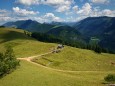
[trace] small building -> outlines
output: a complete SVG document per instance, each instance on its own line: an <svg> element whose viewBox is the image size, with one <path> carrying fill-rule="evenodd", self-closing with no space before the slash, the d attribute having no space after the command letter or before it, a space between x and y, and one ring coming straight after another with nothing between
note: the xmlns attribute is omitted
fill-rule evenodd
<svg viewBox="0 0 115 86"><path fill-rule="evenodd" d="M57 46L57 49L63 49L64 47L64 45L60 44Z"/></svg>

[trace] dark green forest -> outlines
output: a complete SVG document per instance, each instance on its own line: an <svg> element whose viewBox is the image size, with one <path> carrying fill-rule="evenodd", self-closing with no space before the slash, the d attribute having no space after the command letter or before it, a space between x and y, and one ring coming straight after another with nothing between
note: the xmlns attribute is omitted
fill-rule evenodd
<svg viewBox="0 0 115 86"><path fill-rule="evenodd" d="M100 47L100 46L96 44L92 45L81 42L80 41L76 41L68 40L57 37L56 36L43 33L32 32L34 33L31 34L31 38L32 37L40 41L45 42L57 43L70 46L78 48L92 50L96 52L97 53L102 53L100 52L108 53L112 53L110 52L106 49ZM27 34L26 33L26 35L27 35Z"/></svg>

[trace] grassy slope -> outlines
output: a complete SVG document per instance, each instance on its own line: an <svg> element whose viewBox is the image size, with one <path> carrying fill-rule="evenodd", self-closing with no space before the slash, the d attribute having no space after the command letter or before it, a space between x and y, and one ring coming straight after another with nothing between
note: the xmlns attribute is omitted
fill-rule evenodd
<svg viewBox="0 0 115 86"><path fill-rule="evenodd" d="M1 79L0 80L0 86L105 86L103 83L102 85L103 81L103 77L110 72L87 72L83 71L83 72L70 73L58 72L47 69L37 66L33 64L31 64L25 61L23 61L22 60L21 65L17 70L12 73Z"/></svg>
<svg viewBox="0 0 115 86"><path fill-rule="evenodd" d="M37 60L37 59L35 60L36 62L49 67L60 69L72 70L89 71L89 70L92 71L92 70L95 71L115 71L115 66L111 64L111 62L115 62L115 55L113 54L109 54L101 53L103 54L98 54L92 51L88 50L80 49L69 47L66 46L60 53L50 54L51 55L42 56L42 58L41 58Z"/></svg>
<svg viewBox="0 0 115 86"><path fill-rule="evenodd" d="M21 66L16 70L12 73L0 79L0 86L38 86L106 86L103 84L103 77L107 75L109 73L115 73L112 68L111 66L110 69L107 66L107 70L101 71L82 71L85 70L85 65L87 68L87 70L91 70L92 69L87 67L87 66L91 64L92 66L92 62L96 60L92 59L94 60L91 62L90 61L93 57L94 55L99 57L95 57L96 59L98 58L97 62L101 56L94 53L90 51L78 49L73 48L69 47L66 47L61 53L52 55L47 55L48 59L53 59L57 61L62 61L66 60L65 57L68 59L66 64L65 65L69 66L70 64L70 67L72 63L71 63L74 59L79 61L80 60L82 64L83 63L82 61L83 59L84 62L84 56L86 56L87 62L88 65L85 64L77 66L81 71L79 71L72 73L63 72L59 72L49 69L44 68L40 66L37 66L33 64L29 63L25 61L21 61ZM8 44L12 45L14 49L15 53L17 57L24 57L38 54L48 52L51 47L55 46L55 44L45 43L39 42L24 35L23 32L24 31L13 29L1 29L0 27L0 45L1 49L0 49L2 52L2 46ZM106 58L111 58L111 60L115 60L114 57L114 55L104 54L102 56ZM62 66L64 65L60 66L59 67L60 70L61 66L63 70L67 66ZM12 31L14 31L13 35L8 33ZM22 34L17 36L18 32ZM69 70L72 68L68 67ZM14 33L16 34L14 37ZM69 64L69 60L71 61ZM21 38L19 37L22 36ZM75 55L77 56L72 56ZM81 61L81 57L82 59ZM54 65L53 67L55 67ZM95 68L93 69L95 70ZM9 37L10 36L12 37ZM7 41L4 41L5 40ZM107 56L104 56L105 55ZM71 57L73 58L70 58ZM78 58L75 58L76 57Z"/></svg>
<svg viewBox="0 0 115 86"><path fill-rule="evenodd" d="M36 55L38 55L42 53L48 52L51 50L49 49L55 46L55 44L49 43L45 43L36 41L36 40L31 38L27 36L23 33L23 30L13 29L0 28L0 45L1 49L0 51L2 51L4 45L11 45L13 47L16 57L26 57Z"/></svg>

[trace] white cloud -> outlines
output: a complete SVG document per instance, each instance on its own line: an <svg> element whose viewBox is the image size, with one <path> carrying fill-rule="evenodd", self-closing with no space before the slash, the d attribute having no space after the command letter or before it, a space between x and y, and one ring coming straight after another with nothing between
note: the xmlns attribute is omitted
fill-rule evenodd
<svg viewBox="0 0 115 86"><path fill-rule="evenodd" d="M0 9L0 17L4 17L8 15L9 12L8 11L4 9Z"/></svg>
<svg viewBox="0 0 115 86"><path fill-rule="evenodd" d="M61 18L56 16L52 13L47 13L44 15L40 16L36 17L38 16L33 17L29 17L29 19L32 19L37 21L41 23L48 22L50 22L55 21L60 22L64 20L62 19Z"/></svg>
<svg viewBox="0 0 115 86"><path fill-rule="evenodd" d="M52 13L47 13L44 15L40 16L36 16L24 17L30 19L37 21L41 23L48 22L56 21L59 22L63 21L61 18L56 16Z"/></svg>
<svg viewBox="0 0 115 86"><path fill-rule="evenodd" d="M16 0L18 1L16 2L21 4L30 6L31 5L35 5L36 3L36 5L40 4L52 6L52 7L56 8L56 11L59 12L63 12L68 11L71 7L71 6L74 2L74 0Z"/></svg>
<svg viewBox="0 0 115 86"><path fill-rule="evenodd" d="M72 9L76 12L77 12L79 8L77 7L79 6L74 6Z"/></svg>
<svg viewBox="0 0 115 86"><path fill-rule="evenodd" d="M49 18L51 18L55 17L53 13L45 13L47 14L43 17Z"/></svg>
<svg viewBox="0 0 115 86"><path fill-rule="evenodd" d="M95 7L93 8L89 3L85 3L82 7L83 8L80 8L76 11L74 10L76 14L82 18L89 17L90 16L94 17L95 16L102 16L102 9L101 11L99 7Z"/></svg>
<svg viewBox="0 0 115 86"><path fill-rule="evenodd" d="M40 0L18 0L15 2L25 5L33 5L41 3L40 2Z"/></svg>
<svg viewBox="0 0 115 86"><path fill-rule="evenodd" d="M77 13L78 14L82 15L86 15L86 16L90 14L92 10L92 6L88 3L85 3L82 7Z"/></svg>
<svg viewBox="0 0 115 86"><path fill-rule="evenodd" d="M31 15L35 15L39 13L40 12L29 11L25 9L21 9L18 7L13 7L13 11L18 15L23 16Z"/></svg>
<svg viewBox="0 0 115 86"><path fill-rule="evenodd" d="M12 19L11 17L0 17L0 21L8 21Z"/></svg>
<svg viewBox="0 0 115 86"><path fill-rule="evenodd" d="M56 16L52 13L46 13L45 15L32 17L32 16L27 19L30 19L35 20L41 23L48 22L56 21L60 22L63 21L61 18Z"/></svg>
<svg viewBox="0 0 115 86"><path fill-rule="evenodd" d="M7 16L1 17L0 15L0 25L4 24L6 22L12 21L12 18Z"/></svg>
<svg viewBox="0 0 115 86"><path fill-rule="evenodd" d="M104 9L102 12L102 15L107 16L115 17L115 10L113 11L108 9Z"/></svg>
<svg viewBox="0 0 115 86"><path fill-rule="evenodd" d="M46 13L43 17L43 18L45 21L45 22L58 21L62 21L62 19L56 16L52 13Z"/></svg>
<svg viewBox="0 0 115 86"><path fill-rule="evenodd" d="M42 4L54 6L66 5L70 5L75 2L73 1L75 0L18 0L15 2L25 5L29 5Z"/></svg>
<svg viewBox="0 0 115 86"><path fill-rule="evenodd" d="M92 3L101 4L109 3L109 0L91 0Z"/></svg>
<svg viewBox="0 0 115 86"><path fill-rule="evenodd" d="M11 16L11 12L5 9L0 9L0 24L3 24L4 22L12 20L13 19L9 16Z"/></svg>
<svg viewBox="0 0 115 86"><path fill-rule="evenodd" d="M66 5L70 5L75 1L73 0L42 0L42 3L45 4L55 6Z"/></svg>
<svg viewBox="0 0 115 86"><path fill-rule="evenodd" d="M68 6L64 5L66 6L61 6L56 9L57 12L61 12L68 11L70 8L70 6Z"/></svg>
<svg viewBox="0 0 115 86"><path fill-rule="evenodd" d="M71 7L71 6L74 2L74 0L45 0L41 3L44 4L49 5L55 7L57 12L63 12L68 11Z"/></svg>
<svg viewBox="0 0 115 86"><path fill-rule="evenodd" d="M64 0L45 0L41 2L44 4L51 5L56 6L54 5L59 5L64 3Z"/></svg>
<svg viewBox="0 0 115 86"><path fill-rule="evenodd" d="M13 21L23 20L27 20L30 19L35 20L42 23L45 22L58 21L59 22L64 20L60 18L61 17L56 16L52 13L46 13L45 15L39 16L35 14L39 14L37 13L39 12L29 11L25 9L22 9L18 7L14 7L12 8L14 12L13 12L6 10L0 9L0 24L2 24L6 22Z"/></svg>
<svg viewBox="0 0 115 86"><path fill-rule="evenodd" d="M95 17L104 16L115 17L115 10L105 9L101 10L103 9L100 9L100 7L94 7L89 4L90 3L86 3L80 8L77 6L75 6L72 8L73 10L76 14L76 18L73 18L73 20L79 21L79 20L89 17ZM71 20L72 20L72 19L71 18Z"/></svg>
<svg viewBox="0 0 115 86"><path fill-rule="evenodd" d="M104 16L115 17L115 10L106 9L102 10L101 10L98 8L94 8L90 14L89 16L93 17Z"/></svg>

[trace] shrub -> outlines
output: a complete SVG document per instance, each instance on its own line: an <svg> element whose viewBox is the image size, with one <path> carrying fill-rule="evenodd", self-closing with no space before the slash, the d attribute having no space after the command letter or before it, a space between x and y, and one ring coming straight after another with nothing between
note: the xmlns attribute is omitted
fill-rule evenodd
<svg viewBox="0 0 115 86"><path fill-rule="evenodd" d="M108 74L104 79L105 81L110 82L114 82L115 80L115 75L111 74Z"/></svg>
<svg viewBox="0 0 115 86"><path fill-rule="evenodd" d="M13 54L13 49L11 47L7 47L5 53L0 53L0 76L2 76L6 74L11 72L12 70L17 69L15 68L19 65L19 61L15 58L14 52Z"/></svg>

